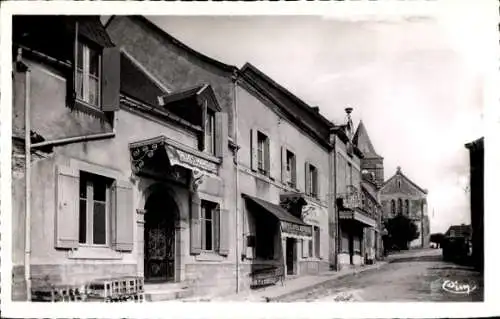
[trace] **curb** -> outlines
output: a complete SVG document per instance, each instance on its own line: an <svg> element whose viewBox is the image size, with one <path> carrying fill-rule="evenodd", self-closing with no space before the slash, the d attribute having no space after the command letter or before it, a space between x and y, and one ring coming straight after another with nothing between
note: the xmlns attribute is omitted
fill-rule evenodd
<svg viewBox="0 0 500 319"><path fill-rule="evenodd" d="M334 278L330 278L318 283L303 287L293 291L287 292L281 295L273 297L261 297L262 301L268 302L272 302L279 301L282 299L290 297L294 295L299 295L307 291L321 287L321 286L332 282L338 280L361 273L372 270L376 270L390 263L385 261L377 264L373 267L367 268L362 268L348 273L337 275L338 276L333 275Z"/></svg>

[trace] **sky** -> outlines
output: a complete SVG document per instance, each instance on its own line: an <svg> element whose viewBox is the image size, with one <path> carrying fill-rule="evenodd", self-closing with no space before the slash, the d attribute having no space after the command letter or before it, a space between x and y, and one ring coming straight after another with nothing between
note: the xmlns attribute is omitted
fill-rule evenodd
<svg viewBox="0 0 500 319"><path fill-rule="evenodd" d="M453 15L395 16L384 18L362 17L280 16L147 16L151 21L192 48L217 60L240 67L250 62L293 93L312 106L318 105L322 114L337 124L345 121L344 107L354 107L353 119L356 124L362 119L377 152L384 157L385 179L389 179L400 165L403 173L423 188L428 190L428 211L431 222L431 232L445 232L450 225L470 222L468 185L469 167L468 151L463 145L483 135L483 96L484 68L481 57L484 47L477 25L478 20L462 11Z"/></svg>

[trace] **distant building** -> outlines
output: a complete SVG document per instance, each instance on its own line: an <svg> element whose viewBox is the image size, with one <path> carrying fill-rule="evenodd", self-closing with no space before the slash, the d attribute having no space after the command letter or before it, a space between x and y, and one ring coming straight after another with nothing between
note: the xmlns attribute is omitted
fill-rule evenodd
<svg viewBox="0 0 500 319"><path fill-rule="evenodd" d="M416 224L419 233L419 237L410 243L410 248L425 247L429 246L430 232L429 218L427 212L427 190L423 189L403 174L400 167L398 167L396 173L384 183L380 190L380 198L383 209L383 217L385 220L394 217L399 214L401 214L411 219Z"/></svg>
<svg viewBox="0 0 500 319"><path fill-rule="evenodd" d="M465 145L469 151L470 157L470 198L471 216L473 255L473 260L477 268L482 271L484 263L484 180L484 138L481 138Z"/></svg>

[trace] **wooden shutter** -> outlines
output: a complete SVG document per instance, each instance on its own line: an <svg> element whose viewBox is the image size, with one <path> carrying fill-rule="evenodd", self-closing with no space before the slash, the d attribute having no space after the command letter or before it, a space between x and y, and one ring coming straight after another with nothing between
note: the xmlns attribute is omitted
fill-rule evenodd
<svg viewBox="0 0 500 319"><path fill-rule="evenodd" d="M103 48L102 63L101 83L102 95L101 102L103 111L117 111L119 108L120 82L120 50L116 47L112 47L108 48Z"/></svg>
<svg viewBox="0 0 500 319"><path fill-rule="evenodd" d="M78 247L79 231L79 171L71 167L63 166L58 166L56 172L57 176L56 183L57 200L56 204L55 239L55 248L73 249Z"/></svg>
<svg viewBox="0 0 500 319"><path fill-rule="evenodd" d="M190 251L192 255L197 255L201 253L201 230L200 223L201 201L197 195L193 195L191 202L191 210L190 233Z"/></svg>
<svg viewBox="0 0 500 319"><path fill-rule="evenodd" d="M215 115L215 123L216 127L215 132L215 153L217 157L222 158L226 157L226 151L228 147L228 118L227 113L217 112Z"/></svg>
<svg viewBox="0 0 500 319"><path fill-rule="evenodd" d="M258 167L258 143L257 130L255 129L251 129L250 136L251 142L250 140L251 150L251 168L253 171L257 171Z"/></svg>
<svg viewBox="0 0 500 319"><path fill-rule="evenodd" d="M309 188L311 176L310 175L309 166L310 164L306 160L304 168L305 180L305 193L308 195L310 195L311 191Z"/></svg>
<svg viewBox="0 0 500 319"><path fill-rule="evenodd" d="M270 144L270 139L268 136L267 138L264 145L264 168L269 177L270 175L271 177L271 163Z"/></svg>
<svg viewBox="0 0 500 319"><path fill-rule="evenodd" d="M218 254L226 256L229 254L229 233L230 229L229 220L229 211L226 209L219 209L217 215L219 216L218 229L219 238L218 249Z"/></svg>
<svg viewBox="0 0 500 319"><path fill-rule="evenodd" d="M121 181L119 180L114 183L112 188L114 200L112 207L112 248L118 251L132 251L134 244L134 216L133 193L132 185L126 181Z"/></svg>

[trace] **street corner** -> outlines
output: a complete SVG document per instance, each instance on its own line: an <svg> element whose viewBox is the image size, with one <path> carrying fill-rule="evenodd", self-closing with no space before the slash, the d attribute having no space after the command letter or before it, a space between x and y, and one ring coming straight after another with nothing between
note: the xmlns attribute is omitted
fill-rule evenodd
<svg viewBox="0 0 500 319"><path fill-rule="evenodd" d="M481 281L474 277L456 276L446 276L435 280L430 284L431 298L443 301L483 301L483 286Z"/></svg>

